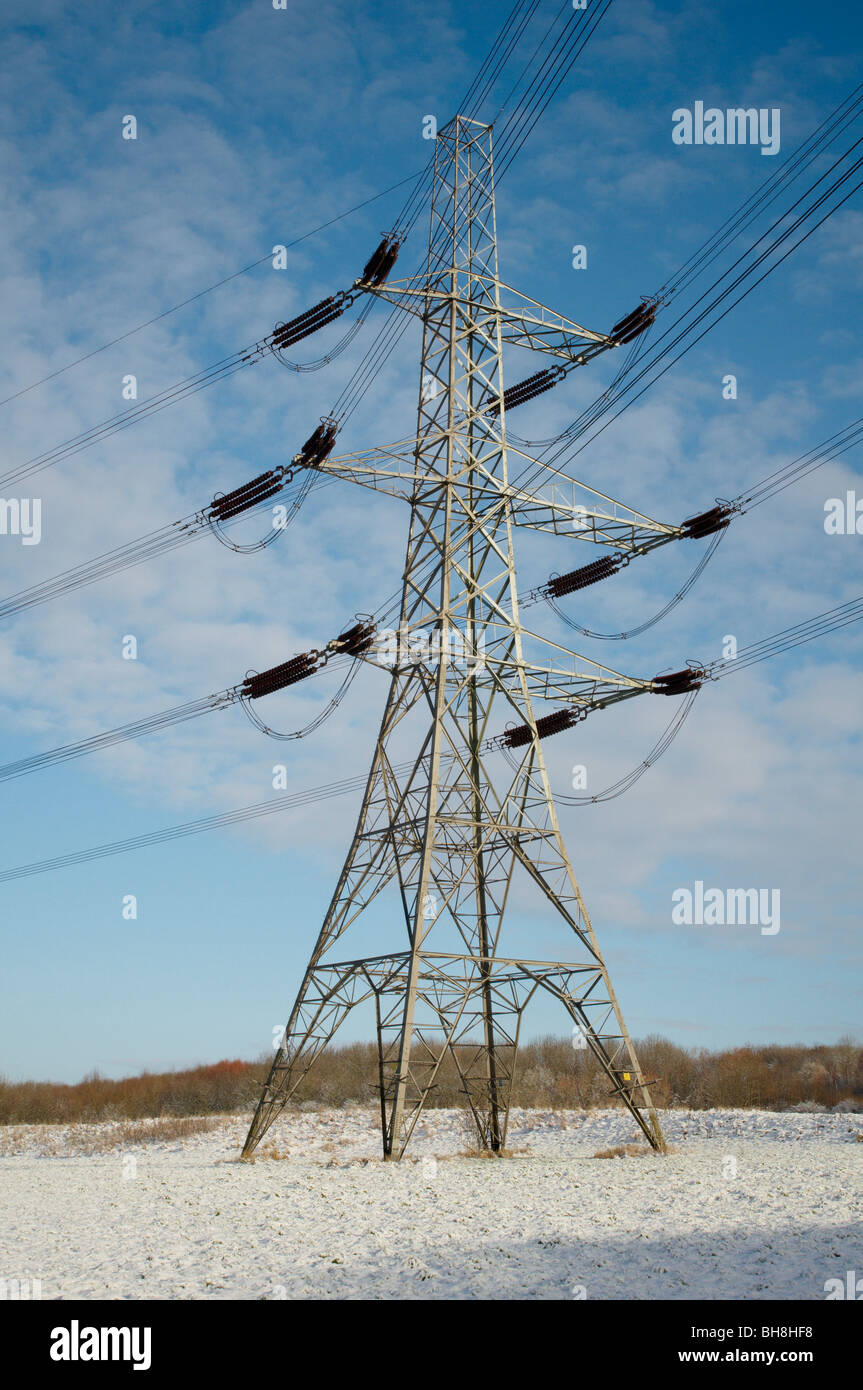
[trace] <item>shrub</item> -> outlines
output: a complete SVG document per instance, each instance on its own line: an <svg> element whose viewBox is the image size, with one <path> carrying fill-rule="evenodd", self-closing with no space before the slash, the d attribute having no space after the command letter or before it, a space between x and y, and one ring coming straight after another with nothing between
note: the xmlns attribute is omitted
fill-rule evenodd
<svg viewBox="0 0 863 1390"><path fill-rule="evenodd" d="M834 1046L772 1045L713 1051L686 1048L653 1034L635 1045L658 1107L805 1109L863 1110L863 1048L847 1037ZM227 1060L186 1070L109 1080L94 1072L73 1086L47 1082L0 1082L0 1125L51 1123L85 1124L108 1120L144 1120L159 1117L186 1117L250 1111L256 1102L270 1059ZM585 1109L611 1104L611 1085L588 1049L574 1049L569 1038L543 1037L521 1046L516 1061L511 1103L518 1108ZM374 1043L352 1043L325 1049L295 1092L291 1103L308 1108L377 1102L378 1052ZM447 1054L438 1070L428 1104L434 1107L461 1108L466 1103L463 1084L452 1056ZM510 1048L500 1049L501 1075L508 1075L514 1066ZM467 1044L459 1049L463 1067L472 1068L477 1049Z"/></svg>

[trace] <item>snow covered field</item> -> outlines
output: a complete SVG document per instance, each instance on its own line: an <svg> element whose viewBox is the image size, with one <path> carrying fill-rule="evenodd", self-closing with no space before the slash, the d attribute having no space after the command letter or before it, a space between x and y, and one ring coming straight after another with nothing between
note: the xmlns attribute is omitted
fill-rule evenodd
<svg viewBox="0 0 863 1390"><path fill-rule="evenodd" d="M508 1142L514 1156L499 1160L464 1157L464 1125L458 1111L428 1111L402 1164L382 1163L375 1111L355 1108L285 1113L264 1142L282 1156L236 1164L246 1117L224 1117L214 1130L178 1141L129 1145L100 1154L64 1153L67 1131L55 1126L23 1126L0 1133L0 1279L39 1279L43 1299L514 1298L660 1299L823 1299L825 1281L863 1270L863 1142L863 1115L721 1111L667 1111L662 1122L675 1151L667 1156L594 1159L597 1150L635 1140L634 1124L621 1112L513 1112ZM97 1140L112 1128L108 1123L87 1128Z"/></svg>

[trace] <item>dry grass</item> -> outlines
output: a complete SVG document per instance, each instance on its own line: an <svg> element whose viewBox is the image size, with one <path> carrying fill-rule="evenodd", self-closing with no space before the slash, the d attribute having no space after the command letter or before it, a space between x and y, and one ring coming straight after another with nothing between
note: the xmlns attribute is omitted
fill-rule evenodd
<svg viewBox="0 0 863 1390"><path fill-rule="evenodd" d="M124 1121L108 1125L75 1124L63 1127L54 1127L37 1137L36 1146L41 1154L57 1157L101 1154L127 1148L134 1145L185 1139L220 1127L224 1121L215 1117L163 1117L139 1121ZM8 1156L33 1150L33 1129L21 1126L0 1130L0 1155Z"/></svg>
<svg viewBox="0 0 863 1390"><path fill-rule="evenodd" d="M626 1144L612 1147L598 1151L594 1154L594 1158L609 1158L640 1157L650 1155L657 1151L646 1145L638 1144Z"/></svg>
<svg viewBox="0 0 863 1390"><path fill-rule="evenodd" d="M280 1148L274 1142L260 1147L242 1161L254 1163L257 1159L279 1161L290 1159L293 1156L290 1150L286 1149Z"/></svg>
<svg viewBox="0 0 863 1390"><path fill-rule="evenodd" d="M528 1154L531 1150L526 1146L515 1148L502 1148L496 1151L476 1147L460 1150L458 1154L459 1157L487 1159L512 1158L521 1155Z"/></svg>
<svg viewBox="0 0 863 1390"><path fill-rule="evenodd" d="M219 1128L223 1120L218 1117L185 1117L161 1117L145 1120L123 1122L119 1127L120 1144L144 1143L182 1139Z"/></svg>

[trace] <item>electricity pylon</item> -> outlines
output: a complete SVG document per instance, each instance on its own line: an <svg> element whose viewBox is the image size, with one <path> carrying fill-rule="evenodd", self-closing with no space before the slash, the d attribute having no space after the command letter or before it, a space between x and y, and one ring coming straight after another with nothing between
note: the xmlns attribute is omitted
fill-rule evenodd
<svg viewBox="0 0 863 1390"><path fill-rule="evenodd" d="M658 687L620 675L530 634L520 622L512 534L514 525L527 525L638 552L679 532L575 484L570 498L550 500L510 485L501 351L506 342L541 350L572 366L616 345L511 290L498 279L491 128L459 116L437 136L428 261L424 274L373 291L423 320L422 370L417 433L411 445L326 461L322 471L405 497L411 508L398 634L377 642L364 658L391 671L390 688L352 843L243 1148L248 1157L352 1008L371 999L376 1012L383 1153L401 1157L447 1056L454 1062L483 1147L495 1152L504 1146L520 1029L525 1008L540 988L557 997L652 1147L664 1147L659 1123L561 836L533 707L534 699L565 702L564 725L594 709ZM511 897L528 889L538 896L570 944L569 959L540 961L504 949L504 916ZM362 913L388 925L403 921L406 934L390 954L342 960L335 946L350 931L359 934ZM551 657L529 657L539 643Z"/></svg>

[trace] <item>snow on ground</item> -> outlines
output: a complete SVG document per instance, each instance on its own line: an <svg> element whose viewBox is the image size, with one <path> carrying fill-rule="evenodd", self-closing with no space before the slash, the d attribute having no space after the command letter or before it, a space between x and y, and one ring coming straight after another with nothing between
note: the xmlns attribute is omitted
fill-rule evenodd
<svg viewBox="0 0 863 1390"><path fill-rule="evenodd" d="M261 1146L281 1155L237 1164L247 1117L222 1117L213 1131L176 1141L128 1145L103 1153L64 1153L69 1131L57 1126L23 1126L4 1131L0 1201L0 1279L40 1279L43 1299L517 1298L658 1299L823 1299L825 1280L863 1271L863 1142L863 1115L729 1111L666 1111L662 1121L674 1153L598 1160L596 1150L636 1140L632 1119L618 1111L512 1113L506 1160L465 1157L464 1121L457 1111L426 1111L406 1157L399 1165L382 1162L375 1110L359 1107L283 1113ZM112 1130L108 1123L87 1128L96 1139Z"/></svg>

